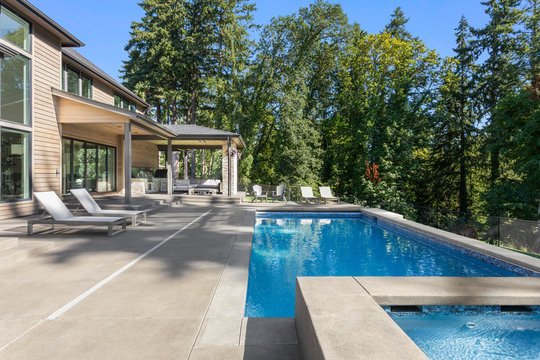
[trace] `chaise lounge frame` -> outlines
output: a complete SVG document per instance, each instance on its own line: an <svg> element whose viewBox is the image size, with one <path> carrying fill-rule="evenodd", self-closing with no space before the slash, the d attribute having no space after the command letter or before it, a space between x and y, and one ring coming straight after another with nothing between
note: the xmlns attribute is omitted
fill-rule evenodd
<svg viewBox="0 0 540 360"><path fill-rule="evenodd" d="M128 210L103 210L92 197L86 189L82 188L83 189L72 189L70 190L72 194L89 214L94 216L119 217L125 217L131 219L131 226L137 226L137 217L142 216L142 221L145 222L146 220L146 211Z"/></svg>
<svg viewBox="0 0 540 360"><path fill-rule="evenodd" d="M37 219L31 219L27 221L27 234L31 235L45 231L50 229L48 229L37 232L32 231L35 224L44 224L51 225L51 229L54 229L54 225L89 226L90 225L107 226L108 230L107 232L108 236L113 236L122 232L126 231L126 217L104 217L82 216L74 216L56 194L53 190L48 192L35 192L34 195L36 198L45 209L44 213ZM121 229L114 231L113 226L121 226ZM45 214L49 214L47 218Z"/></svg>

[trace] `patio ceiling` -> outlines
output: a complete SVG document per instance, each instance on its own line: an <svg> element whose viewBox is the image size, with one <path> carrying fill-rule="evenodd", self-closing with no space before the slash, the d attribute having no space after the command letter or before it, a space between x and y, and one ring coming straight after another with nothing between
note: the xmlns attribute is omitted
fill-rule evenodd
<svg viewBox="0 0 540 360"><path fill-rule="evenodd" d="M91 124L94 129L98 128L110 134L124 135L124 124L131 124L133 128L132 134L136 136L153 136L159 139L164 139L165 143L167 138L175 135L172 131L140 114L79 96L68 93L57 89L52 89L52 93L55 99L55 104L57 108L57 117L60 124L73 124L84 125Z"/></svg>

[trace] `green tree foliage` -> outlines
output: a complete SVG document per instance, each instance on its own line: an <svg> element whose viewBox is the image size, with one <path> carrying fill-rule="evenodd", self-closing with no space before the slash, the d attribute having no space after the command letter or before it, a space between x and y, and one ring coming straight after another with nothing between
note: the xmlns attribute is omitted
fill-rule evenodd
<svg viewBox="0 0 540 360"><path fill-rule="evenodd" d="M297 14L273 19L271 24L262 29L261 38L256 50L257 55L244 84L241 106L243 114L239 116L239 130L250 145L246 151L253 161L250 175L251 180L271 183L284 181L290 184L300 183L315 184L319 179L322 162L321 139L321 125L328 113L332 97L332 74L334 70L338 51L344 39L347 26L347 20L340 6L317 1L308 8L301 8Z"/></svg>
<svg viewBox="0 0 540 360"><path fill-rule="evenodd" d="M446 208L463 212L478 211L490 214L534 218L536 198L540 197L539 121L540 72L538 27L540 18L537 0L487 0L483 2L488 19L486 26L472 29L463 16L455 30L456 44L454 56L443 59L407 30L408 19L400 7L396 7L382 33L368 34L357 24L350 24L339 5L319 0L291 15L277 17L261 29L252 23L253 4L248 0L145 0L140 4L146 15L132 26L132 38L126 47L130 57L124 67L125 83L152 105L151 115L163 123L187 122L239 132L247 145L239 164L241 182L286 183L290 186L328 184L342 194L388 202ZM208 164L198 167L200 173L210 173L212 154L201 154Z"/></svg>
<svg viewBox="0 0 540 360"><path fill-rule="evenodd" d="M485 11L489 18L488 24L483 28L472 31L476 37L474 45L478 55L488 54L480 69L480 84L477 96L483 97L482 101L484 113L486 117L488 137L488 147L490 151L490 179L492 184L500 177L500 150L492 140L495 138L491 126L496 127L493 123L495 109L499 101L505 97L513 94L518 90L523 73L523 60L524 44L522 34L518 31L517 26L523 19L524 10L519 7L521 0L489 0L481 3L485 6Z"/></svg>
<svg viewBox="0 0 540 360"><path fill-rule="evenodd" d="M351 40L342 59L338 76L338 94L336 98L336 112L327 130L330 145L328 150L333 156L327 160L333 164L332 182L338 184L341 191L348 192L358 196L371 197L399 202L415 199L418 192L416 179L421 176L425 150L429 136L429 110L432 100L432 90L438 69L439 59L436 53L427 49L421 41L401 39L386 32L374 35L367 34L356 27ZM381 181L374 183L366 177L366 167L371 164L379 166Z"/></svg>
<svg viewBox="0 0 540 360"><path fill-rule="evenodd" d="M514 217L535 219L535 214L538 207L536 200L540 198L540 100L537 95L537 89L527 88L517 94L507 97L498 104L495 113L496 127L494 131L503 158L508 169L502 177L487 191L487 210L492 214Z"/></svg>
<svg viewBox="0 0 540 360"><path fill-rule="evenodd" d="M436 107L434 115L434 130L429 159L430 169L427 186L430 190L427 205L451 209L457 209L461 212L468 212L471 204L472 180L474 167L479 159L472 145L479 140L476 124L479 118L476 112L479 106L476 95L476 86L475 75L478 70L474 62L474 50L471 44L472 35L466 19L463 15L455 32L456 38L455 58L446 59L443 65L441 73L441 82L438 88L439 96L436 102Z"/></svg>
<svg viewBox="0 0 540 360"><path fill-rule="evenodd" d="M160 123L176 123L180 121L195 124L199 113L206 111L215 111L221 119L227 115L229 106L224 98L223 89L231 84L243 70L249 54L248 30L251 25L253 5L246 0L166 0L146 0L140 3L145 14L141 21L132 23L131 39L125 48L129 53L129 60L124 63L124 79L127 86L131 88L154 106L154 115Z"/></svg>

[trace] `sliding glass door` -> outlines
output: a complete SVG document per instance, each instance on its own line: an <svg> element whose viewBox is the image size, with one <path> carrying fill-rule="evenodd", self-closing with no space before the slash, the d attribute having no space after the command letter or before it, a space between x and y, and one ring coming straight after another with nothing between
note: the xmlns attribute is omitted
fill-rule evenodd
<svg viewBox="0 0 540 360"><path fill-rule="evenodd" d="M63 143L63 191L66 195L70 189L85 188L90 192L108 192L116 190L116 148L100 144L64 138Z"/></svg>

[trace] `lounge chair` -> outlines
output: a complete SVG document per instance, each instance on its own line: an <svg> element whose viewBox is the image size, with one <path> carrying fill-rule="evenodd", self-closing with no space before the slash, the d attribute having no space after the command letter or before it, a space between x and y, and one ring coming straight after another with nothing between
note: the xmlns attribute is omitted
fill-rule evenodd
<svg viewBox="0 0 540 360"><path fill-rule="evenodd" d="M259 185L253 185L253 192L254 198L252 202L258 201L257 200L257 199L261 199L261 203L263 198L266 202L268 197L267 193L263 193L262 191L262 187Z"/></svg>
<svg viewBox="0 0 540 360"><path fill-rule="evenodd" d="M311 200L319 202L319 198L313 195L313 192L312 187L301 187L301 190L302 196L305 200L307 202L311 201Z"/></svg>
<svg viewBox="0 0 540 360"><path fill-rule="evenodd" d="M334 197L331 190L330 187L321 186L323 187L319 187L319 190L321 198L325 203L330 200L337 201L337 203L340 203L340 201L339 197Z"/></svg>
<svg viewBox="0 0 540 360"><path fill-rule="evenodd" d="M285 189L286 189L285 185L281 185L277 186L275 191L272 191L272 201L279 199L281 199L286 202L287 200L287 198L285 196Z"/></svg>
<svg viewBox="0 0 540 360"><path fill-rule="evenodd" d="M89 214L95 216L104 216L123 217L130 218L132 227L137 225L136 218L141 215L143 223L146 220L146 211L126 210L103 210L91 196L86 189L82 188L83 189L71 189L71 192Z"/></svg>
<svg viewBox="0 0 540 360"><path fill-rule="evenodd" d="M51 218L43 218L28 220L27 225L27 231L28 235L33 235L33 224L51 224L53 229L55 224L60 224L73 226L82 225L86 226L91 225L104 225L108 227L108 236L112 236L117 234L126 230L126 217L108 217L86 216L74 216L54 191L50 191L46 192L35 192L34 195L41 205L45 208L45 212L49 214ZM113 231L113 226L117 225L121 226L121 230Z"/></svg>

